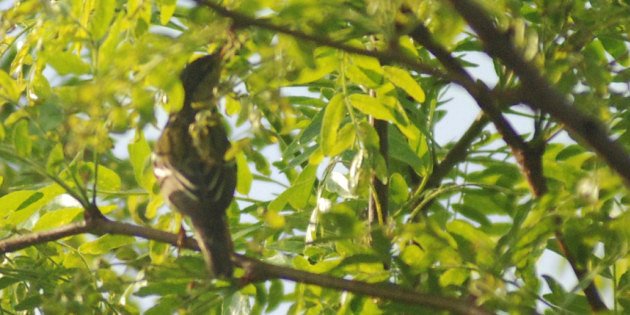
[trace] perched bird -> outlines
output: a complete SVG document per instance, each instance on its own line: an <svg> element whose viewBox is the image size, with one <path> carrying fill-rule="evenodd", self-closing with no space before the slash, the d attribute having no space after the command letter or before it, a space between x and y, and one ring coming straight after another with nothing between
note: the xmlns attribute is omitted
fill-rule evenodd
<svg viewBox="0 0 630 315"><path fill-rule="evenodd" d="M215 91L219 80L221 60L221 55L217 53L199 58L188 65L179 76L184 86L185 98L182 109L178 112L171 114L165 127L157 142L153 157L154 173L158 181L162 194L170 205L183 214L189 217L208 269L215 277L228 278L232 276L233 268L230 258L233 251L233 247L226 215L226 210L232 201L236 183L236 165L234 159L226 160L225 156L230 144L220 115L216 109ZM209 108L202 108L206 103L211 103Z"/></svg>

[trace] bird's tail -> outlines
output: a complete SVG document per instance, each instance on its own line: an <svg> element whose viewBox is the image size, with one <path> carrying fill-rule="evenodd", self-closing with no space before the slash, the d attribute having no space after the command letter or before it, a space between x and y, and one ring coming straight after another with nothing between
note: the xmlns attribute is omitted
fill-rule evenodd
<svg viewBox="0 0 630 315"><path fill-rule="evenodd" d="M233 271L231 256L233 252L233 247L226 216L224 215L219 215L212 218L191 218L192 224L195 231L195 236L205 260L208 271L218 278L231 278Z"/></svg>

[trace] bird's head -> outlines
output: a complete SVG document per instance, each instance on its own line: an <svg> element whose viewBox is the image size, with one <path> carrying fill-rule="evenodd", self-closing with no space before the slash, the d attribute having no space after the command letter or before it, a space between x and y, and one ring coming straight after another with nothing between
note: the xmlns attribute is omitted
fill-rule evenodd
<svg viewBox="0 0 630 315"><path fill-rule="evenodd" d="M215 90L219 82L221 70L221 53L215 53L197 59L187 65L180 75L180 78L183 84L185 95L185 102L189 104L195 102L210 101L215 95Z"/></svg>

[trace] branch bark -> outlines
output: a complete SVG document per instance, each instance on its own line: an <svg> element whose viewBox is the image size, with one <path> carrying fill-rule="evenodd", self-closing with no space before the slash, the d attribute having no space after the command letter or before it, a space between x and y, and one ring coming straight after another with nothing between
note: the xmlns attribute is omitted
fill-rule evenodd
<svg viewBox="0 0 630 315"><path fill-rule="evenodd" d="M491 18L481 6L473 1L467 0L448 0L455 9L478 35L484 44L487 51L492 56L500 59L506 66L514 71L521 80L523 93L529 106L549 114L556 120L565 125L568 132L576 138L584 141L613 169L623 178L627 186L630 186L630 157L620 143L609 137L605 126L597 119L582 112L570 104L564 96L554 89L537 68L531 63L526 61L510 40L508 33L500 31L496 28Z"/></svg>
<svg viewBox="0 0 630 315"><path fill-rule="evenodd" d="M542 166L542 155L545 151L540 148L524 141L517 133L501 112L501 104L490 88L481 81L475 81L472 77L450 53L445 48L435 41L429 31L424 25L420 23L411 31L410 36L424 46L430 53L434 55L445 68L449 76L453 78L455 82L465 88L470 95L474 98L480 108L492 122L506 143L510 148L520 167L521 171L527 180L534 195L539 196L543 195L547 190L546 181L543 175Z"/></svg>
<svg viewBox="0 0 630 315"><path fill-rule="evenodd" d="M563 234L559 227L555 234L559 248L565 258L568 261L576 276L580 285L583 283L589 283L582 289L591 308L595 312L600 312L608 309L601 298L599 293L592 279L589 278L589 272L579 266L574 256L570 251ZM558 226L561 226L561 222L558 222Z"/></svg>
<svg viewBox="0 0 630 315"><path fill-rule="evenodd" d="M476 305L464 300L416 292L391 283L384 283L376 284L353 280L349 280L326 275L318 274L270 264L242 255L234 254L232 258L236 265L245 269L246 275L243 280L250 282L258 282L276 278L346 291L407 304L422 306L440 310L446 310L457 314L478 315L488 315L492 313ZM70 236L88 233L98 235L109 234L128 235L170 244L174 246L182 245L186 248L199 251L198 243L192 238L187 238L183 244L179 244L178 235L150 228L106 219L97 218L89 221L82 221L48 231L31 233L0 241L0 254L4 254L42 243L59 240Z"/></svg>

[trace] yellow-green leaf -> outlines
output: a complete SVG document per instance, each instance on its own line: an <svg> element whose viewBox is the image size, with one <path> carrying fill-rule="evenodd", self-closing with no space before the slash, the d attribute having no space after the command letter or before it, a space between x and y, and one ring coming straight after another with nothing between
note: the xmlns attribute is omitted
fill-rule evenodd
<svg viewBox="0 0 630 315"><path fill-rule="evenodd" d="M95 0L95 6L94 13L90 19L90 23L91 33L94 39L99 40L104 36L109 27L114 14L116 2L115 0Z"/></svg>
<svg viewBox="0 0 630 315"><path fill-rule="evenodd" d="M394 173L390 178L390 187L389 194L392 201L398 204L401 204L406 201L409 197L409 188L405 180L402 175L398 173Z"/></svg>
<svg viewBox="0 0 630 315"><path fill-rule="evenodd" d="M145 214L145 218L152 219L156 216L159 209L163 204L164 206L164 200L162 194L155 194L157 195L152 195L152 197L147 206Z"/></svg>
<svg viewBox="0 0 630 315"><path fill-rule="evenodd" d="M384 69L386 78L395 85L403 90L410 96L420 103L424 102L425 98L425 94L423 90L416 80L415 81L408 71L395 67L387 66Z"/></svg>
<svg viewBox="0 0 630 315"><path fill-rule="evenodd" d="M442 274L439 279L440 285L442 287L446 287L450 285L458 286L463 284L469 276L470 272L464 269L460 268L451 268Z"/></svg>
<svg viewBox="0 0 630 315"><path fill-rule="evenodd" d="M350 58L353 62L353 64L361 68L369 70L382 75L384 72L378 59L372 57L360 55L354 55Z"/></svg>
<svg viewBox="0 0 630 315"><path fill-rule="evenodd" d="M115 191L120 189L122 184L121 180L117 173L110 169L102 165L98 165L97 172L96 177L97 175L97 189L99 189L111 191ZM85 165L94 173L94 163L90 162L86 162Z"/></svg>
<svg viewBox="0 0 630 315"><path fill-rule="evenodd" d="M53 54L46 54L47 61L60 75L75 74L87 74L90 70L90 66L86 63L77 55L66 51L60 51Z"/></svg>
<svg viewBox="0 0 630 315"><path fill-rule="evenodd" d="M7 73L4 70L0 69L0 103L7 99L13 101L17 102L21 92L16 81Z"/></svg>
<svg viewBox="0 0 630 315"><path fill-rule="evenodd" d="M0 221L0 225L13 226L20 224L27 220L35 213L40 210L54 198L63 193L64 191L60 186L53 184L34 191L33 190L17 191L8 194L0 198Z"/></svg>
<svg viewBox="0 0 630 315"><path fill-rule="evenodd" d="M22 119L15 124L13 132L13 143L17 154L23 157L27 157L30 156L32 149L32 140L30 139L28 121L24 119Z"/></svg>
<svg viewBox="0 0 630 315"><path fill-rule="evenodd" d="M337 140L334 144L330 150L329 155L332 156L336 156L340 154L344 151L349 148L354 144L356 136L356 132L354 124L348 123L342 127L338 132Z"/></svg>
<svg viewBox="0 0 630 315"><path fill-rule="evenodd" d="M236 156L237 170L237 185L236 190L243 195L247 195L250 191L253 179L253 176L249 168L246 157L241 150Z"/></svg>
<svg viewBox="0 0 630 315"><path fill-rule="evenodd" d="M64 208L59 210L50 211L41 216L33 228L33 231L37 231L46 230L62 226L66 224L70 223L81 214L84 210L81 208Z"/></svg>
<svg viewBox="0 0 630 315"><path fill-rule="evenodd" d="M273 201L268 206L269 211L281 211L288 201L294 208L299 209L303 208L307 205L310 198L311 190L316 177L317 165L313 165L309 164L300 174L293 185L282 193Z"/></svg>
<svg viewBox="0 0 630 315"><path fill-rule="evenodd" d="M139 185L147 191L152 191L155 180L150 167L150 160L151 150L141 130L137 130L133 141L128 145L129 157L134 173L134 176Z"/></svg>
<svg viewBox="0 0 630 315"><path fill-rule="evenodd" d="M241 109L241 103L236 99L229 95L228 94L225 98L226 102L225 109L226 107L226 114L231 116L232 115L239 113Z"/></svg>
<svg viewBox="0 0 630 315"><path fill-rule="evenodd" d="M333 54L327 56L316 59L314 68L303 68L297 78L290 83L298 85L309 83L320 79L326 75L334 71L338 66L338 58Z"/></svg>
<svg viewBox="0 0 630 315"><path fill-rule="evenodd" d="M170 20L174 13L176 8L176 0L159 0L158 3L160 11L160 23L163 25L167 24Z"/></svg>
<svg viewBox="0 0 630 315"><path fill-rule="evenodd" d="M280 229L284 227L286 222L284 217L276 211L267 211L264 216L264 218L266 225L273 229Z"/></svg>
<svg viewBox="0 0 630 315"><path fill-rule="evenodd" d="M99 255L107 253L117 248L128 245L134 243L134 238L129 236L107 234L93 241L82 244L78 249L80 253L84 254L95 255Z"/></svg>
<svg viewBox="0 0 630 315"><path fill-rule="evenodd" d="M364 94L351 94L348 98L353 107L357 109L365 114L370 115L377 119L392 121L394 120L394 118L389 108L388 108L382 103L377 99Z"/></svg>
<svg viewBox="0 0 630 315"><path fill-rule="evenodd" d="M321 148L324 155L329 155L334 145L336 144L338 132L337 132L345 113L345 108L342 94L336 94L330 101L325 110L322 122L320 137L321 137Z"/></svg>
<svg viewBox="0 0 630 315"><path fill-rule="evenodd" d="M381 82L374 79L366 74L361 68L354 65L348 65L345 70L345 74L348 79L353 82L360 85L364 86L368 88L376 88Z"/></svg>

